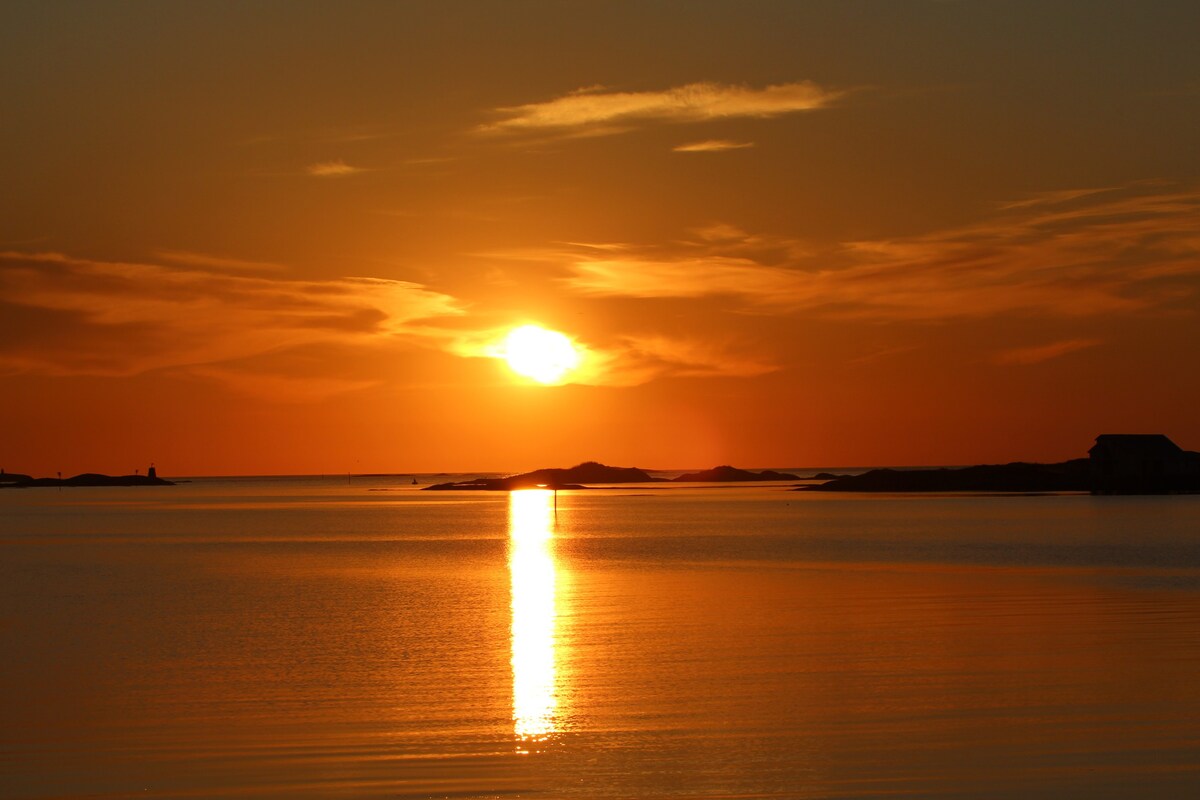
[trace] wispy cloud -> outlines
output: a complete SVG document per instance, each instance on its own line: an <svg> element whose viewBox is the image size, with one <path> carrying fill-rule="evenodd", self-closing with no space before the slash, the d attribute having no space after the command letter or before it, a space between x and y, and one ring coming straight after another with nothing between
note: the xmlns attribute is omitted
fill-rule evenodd
<svg viewBox="0 0 1200 800"><path fill-rule="evenodd" d="M570 272L563 283L575 292L593 296L650 298L723 296L741 298L747 308L769 313L802 310L827 316L873 319L941 320L1012 313L1082 316L1154 308L1193 299L1200 290L1200 191L1142 184L1115 190L1061 192L1011 205L981 223L909 238L853 242L822 248L780 237L751 236L729 226L712 226L697 232L697 239L669 247L580 248L556 254Z"/></svg>
<svg viewBox="0 0 1200 800"><path fill-rule="evenodd" d="M1009 201L999 204L999 209L1008 210L1033 207L1045 207L1069 202L1077 199L1112 191L1112 187L1105 188L1073 189L1038 193L1030 197L1019 200Z"/></svg>
<svg viewBox="0 0 1200 800"><path fill-rule="evenodd" d="M363 168L352 166L340 159L332 161L318 162L310 165L305 169L309 175L316 177L344 177L366 171Z"/></svg>
<svg viewBox="0 0 1200 800"><path fill-rule="evenodd" d="M157 250L153 255L159 259L179 264L206 269L226 271L276 272L282 271L286 268L279 263L249 260L230 257L188 251L168 250Z"/></svg>
<svg viewBox="0 0 1200 800"><path fill-rule="evenodd" d="M600 88L579 91L541 102L497 109L498 120L478 127L480 133L567 132L575 129L594 130L601 133L616 133L632 123L649 121L690 122L741 117L764 118L823 108L843 94L806 81L768 86L760 89L743 86L707 82L689 84L660 91L618 92Z"/></svg>
<svg viewBox="0 0 1200 800"><path fill-rule="evenodd" d="M0 367L10 370L62 374L128 375L161 368L215 364L306 345L325 343L369 344L414 335L413 322L462 314L456 300L413 283L375 278L344 278L320 281L237 274L196 267L169 267L158 264L95 261L51 253L0 252L0 295L5 318L20 320L21 330L0 338Z"/></svg>
<svg viewBox="0 0 1200 800"><path fill-rule="evenodd" d="M790 270L760 265L752 260L712 255L694 258L673 258L666 260L633 257L579 260L572 265L573 275L567 282L571 288L584 294L649 298L681 297L692 298L710 295L742 296L766 300L787 295L790 302L796 300L799 287L796 273Z"/></svg>
<svg viewBox="0 0 1200 800"><path fill-rule="evenodd" d="M724 151L751 148L755 146L753 142L739 142L728 140L706 140L697 142L682 144L671 149L675 152L692 153L719 152Z"/></svg>
<svg viewBox="0 0 1200 800"><path fill-rule="evenodd" d="M684 338L654 334L623 336L612 351L612 358L604 378L609 383L623 385L640 384L659 377L718 377L722 376L749 377L768 373L779 369L777 365L761 356L742 352L728 345L698 338Z"/></svg>
<svg viewBox="0 0 1200 800"><path fill-rule="evenodd" d="M1031 365L1054 359L1075 352L1093 347L1103 343L1098 339L1076 338L1052 342L1045 344L1006 350L997 354L995 359L997 363L1007 365Z"/></svg>

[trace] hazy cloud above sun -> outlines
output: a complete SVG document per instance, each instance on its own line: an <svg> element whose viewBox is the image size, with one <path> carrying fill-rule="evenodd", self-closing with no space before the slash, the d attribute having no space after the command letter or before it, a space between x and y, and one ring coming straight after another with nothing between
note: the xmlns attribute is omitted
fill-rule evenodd
<svg viewBox="0 0 1200 800"><path fill-rule="evenodd" d="M737 297L749 308L768 313L803 310L831 317L883 320L945 320L1013 313L1083 316L1134 311L1165 306L1195 297L1200 286L1200 191L1145 184L1114 190L1059 192L1004 206L996 216L971 225L907 238L849 242L822 248L809 248L803 242L749 235L727 225L698 230L698 240L671 247L595 246L558 254L570 273L563 281L572 292L599 297L670 298Z"/></svg>
<svg viewBox="0 0 1200 800"><path fill-rule="evenodd" d="M760 89L744 86L706 82L689 84L658 91L619 92L595 86L545 101L496 109L499 120L480 126L477 130L482 133L566 132L578 129L593 129L601 133L623 131L627 125L640 122L696 122L725 118L764 118L824 108L844 93L825 89L812 82L804 81L767 86Z"/></svg>
<svg viewBox="0 0 1200 800"><path fill-rule="evenodd" d="M157 258L174 263L205 269L224 271L278 272L284 270L284 266L278 263L251 260L189 251L169 250L156 250L154 254Z"/></svg>

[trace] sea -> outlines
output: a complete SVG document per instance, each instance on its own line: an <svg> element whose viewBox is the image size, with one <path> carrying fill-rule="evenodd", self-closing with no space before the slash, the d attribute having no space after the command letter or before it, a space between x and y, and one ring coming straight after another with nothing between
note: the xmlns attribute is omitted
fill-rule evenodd
<svg viewBox="0 0 1200 800"><path fill-rule="evenodd" d="M466 476L342 477L200 478L176 486L0 490L0 798L1187 798L1200 796L1200 496L840 494L792 491L793 484L627 485L570 491L427 492L421 486Z"/></svg>

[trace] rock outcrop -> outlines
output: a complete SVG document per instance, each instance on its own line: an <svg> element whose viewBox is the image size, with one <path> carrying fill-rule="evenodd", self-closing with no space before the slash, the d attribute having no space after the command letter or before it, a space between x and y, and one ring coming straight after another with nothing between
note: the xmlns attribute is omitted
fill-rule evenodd
<svg viewBox="0 0 1200 800"><path fill-rule="evenodd" d="M693 473L687 473L674 478L674 482L739 482L762 481L788 481L799 480L796 475L768 470L760 472L754 472L740 469L727 465L721 465L714 468Z"/></svg>
<svg viewBox="0 0 1200 800"><path fill-rule="evenodd" d="M1088 459L1075 459L1067 462L1051 464L1017 462L1001 465L984 465L961 468L917 469L912 470L876 469L861 474L836 478L820 485L799 487L807 491L915 492L982 491L1007 492L1037 492L1086 491L1090 489Z"/></svg>
<svg viewBox="0 0 1200 800"><path fill-rule="evenodd" d="M837 477L819 485L797 487L806 491L887 492L1044 492L1089 491L1095 494L1155 494L1200 492L1200 453L1184 451L1162 434L1105 434L1097 437L1088 457L1050 464L1017 462L1001 465L984 465L960 468L898 470L894 469L875 469L858 475Z"/></svg>
<svg viewBox="0 0 1200 800"><path fill-rule="evenodd" d="M643 470L633 467L614 467L594 462L585 462L570 468L545 468L526 473L500 478L478 478L467 481L435 484L424 488L424 490L471 490L504 491L542 487L554 489L581 489L585 483L598 483L607 484L660 482L664 479L653 477Z"/></svg>

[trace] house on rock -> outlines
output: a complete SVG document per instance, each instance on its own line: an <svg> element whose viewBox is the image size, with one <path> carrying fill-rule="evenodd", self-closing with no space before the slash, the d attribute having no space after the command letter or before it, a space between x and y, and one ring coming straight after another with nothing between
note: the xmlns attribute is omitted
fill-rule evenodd
<svg viewBox="0 0 1200 800"><path fill-rule="evenodd" d="M1097 437L1095 444L1089 451L1089 462L1092 492L1096 494L1142 494L1200 490L1200 453L1184 451L1163 434L1105 434Z"/></svg>

